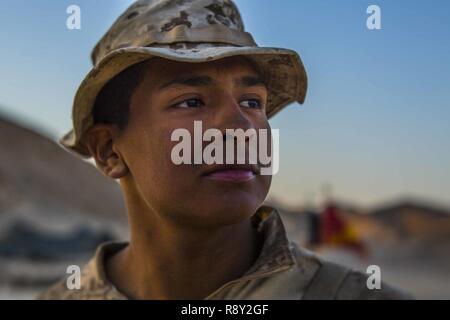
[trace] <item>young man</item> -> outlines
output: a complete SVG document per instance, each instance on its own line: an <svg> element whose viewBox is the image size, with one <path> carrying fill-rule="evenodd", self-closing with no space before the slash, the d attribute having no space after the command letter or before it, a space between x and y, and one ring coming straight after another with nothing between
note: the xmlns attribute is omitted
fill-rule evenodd
<svg viewBox="0 0 450 320"><path fill-rule="evenodd" d="M368 290L366 284L366 275L324 261L289 241L279 215L275 209L263 205L271 183L271 175L261 175L261 164L175 164L171 155L177 143L171 137L176 129L184 129L194 136L194 121L201 121L203 129L215 128L220 131L220 139L230 141L226 129L270 129L268 118L293 101L304 102L307 84L306 72L298 55L291 50L258 47L244 28L238 9L230 0L141 0L133 4L115 23L94 49L92 56L94 67L80 86L75 98L73 110L74 129L61 140L65 147L85 157L93 157L99 170L110 178L119 180L125 198L131 231L130 243L108 243L100 246L95 256L81 274L81 290L68 290L63 280L41 295L41 299L327 299L404 298L403 294L384 285L381 290Z"/></svg>

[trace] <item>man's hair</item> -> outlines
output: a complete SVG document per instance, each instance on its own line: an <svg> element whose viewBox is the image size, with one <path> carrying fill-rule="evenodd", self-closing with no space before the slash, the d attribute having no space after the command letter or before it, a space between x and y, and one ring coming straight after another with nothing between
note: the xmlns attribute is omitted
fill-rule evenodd
<svg viewBox="0 0 450 320"><path fill-rule="evenodd" d="M117 125L120 130L123 130L126 126L128 122L130 100L133 93L140 83L144 75L145 66L144 65L145 61L136 64L124 70L108 82L101 90L96 99L93 109L93 116L94 124L112 124Z"/></svg>

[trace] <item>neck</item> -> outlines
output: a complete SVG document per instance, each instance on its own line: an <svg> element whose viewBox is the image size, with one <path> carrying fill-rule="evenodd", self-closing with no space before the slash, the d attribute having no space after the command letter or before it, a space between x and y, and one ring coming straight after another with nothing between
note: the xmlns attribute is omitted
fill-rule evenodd
<svg viewBox="0 0 450 320"><path fill-rule="evenodd" d="M202 299L206 297L224 284L241 276L249 269L256 259L259 253L260 240L256 231L252 226L249 218L237 224L211 229L200 229L176 224L164 219L165 215L156 213L137 199L129 199L127 206L131 231L130 245L107 261L107 270L108 276L118 289L129 297L136 299Z"/></svg>

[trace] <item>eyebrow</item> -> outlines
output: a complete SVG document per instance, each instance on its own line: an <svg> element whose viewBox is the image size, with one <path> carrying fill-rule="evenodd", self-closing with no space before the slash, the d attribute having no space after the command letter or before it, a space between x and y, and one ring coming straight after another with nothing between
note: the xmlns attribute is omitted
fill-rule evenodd
<svg viewBox="0 0 450 320"><path fill-rule="evenodd" d="M215 80L208 76L198 76L189 75L185 76L180 76L172 79L162 84L159 88L159 91L169 87L179 85L190 86L194 87L205 86L209 86L214 84ZM264 81L261 77L257 76L244 76L238 79L235 79L235 84L242 87L264 86L267 87Z"/></svg>
<svg viewBox="0 0 450 320"><path fill-rule="evenodd" d="M265 82L261 77L257 76L245 76L235 81L237 85L244 87L263 86L267 87Z"/></svg>

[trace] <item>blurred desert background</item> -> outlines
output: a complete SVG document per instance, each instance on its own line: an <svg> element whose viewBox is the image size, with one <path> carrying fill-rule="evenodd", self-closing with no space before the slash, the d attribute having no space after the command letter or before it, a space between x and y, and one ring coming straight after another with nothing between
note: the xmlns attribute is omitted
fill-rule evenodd
<svg viewBox="0 0 450 320"><path fill-rule="evenodd" d="M39 292L55 281L65 276L67 266L74 264L82 266L94 253L97 245L105 241L128 239L125 208L118 185L104 177L89 163L81 161L64 150L52 140L4 117L0 120L0 149L9 151L0 153L0 299L32 299ZM344 245L320 243L311 248L327 258L364 271L368 265L380 265L382 280L413 293L416 298L431 299L450 299L450 214L448 209L413 199L401 199L372 208L361 208L333 199L340 217L355 230L359 243L365 247L366 253L363 257L353 248ZM270 198L269 203L279 208L288 233L292 239L304 246L310 247L312 230L311 217L319 216L322 209L308 205L297 207L288 207Z"/></svg>

